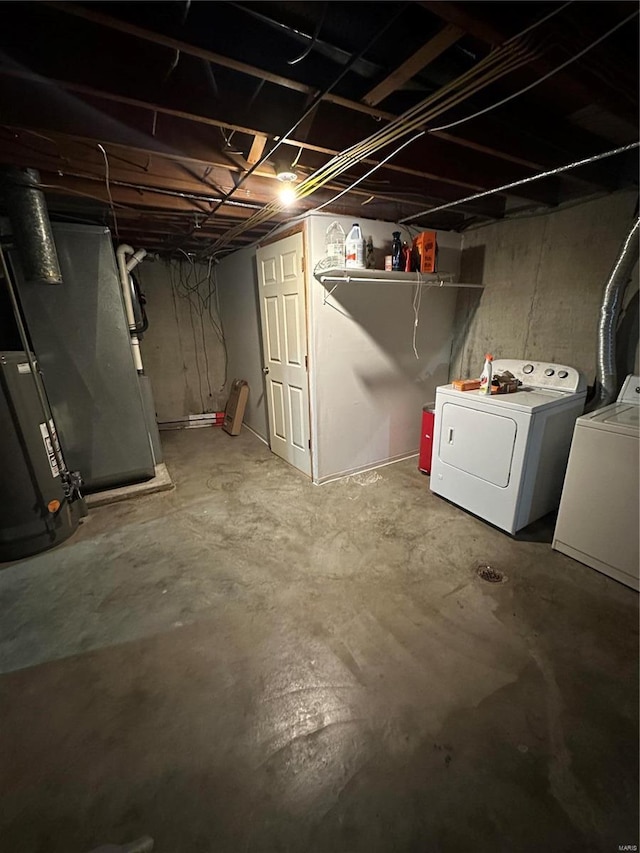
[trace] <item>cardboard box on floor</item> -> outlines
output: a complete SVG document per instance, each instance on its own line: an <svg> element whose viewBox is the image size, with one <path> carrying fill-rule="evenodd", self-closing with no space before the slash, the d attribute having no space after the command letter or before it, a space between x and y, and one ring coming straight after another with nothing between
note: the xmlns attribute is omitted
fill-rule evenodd
<svg viewBox="0 0 640 853"><path fill-rule="evenodd" d="M249 393L249 388L248 384L245 380L235 379L232 385L224 416L223 429L231 435L237 435L240 433L246 405Z"/></svg>

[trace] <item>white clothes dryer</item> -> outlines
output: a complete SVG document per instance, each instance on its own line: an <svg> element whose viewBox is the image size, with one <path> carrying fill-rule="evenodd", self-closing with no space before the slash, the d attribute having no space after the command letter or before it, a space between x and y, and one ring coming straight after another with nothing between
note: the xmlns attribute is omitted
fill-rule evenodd
<svg viewBox="0 0 640 853"><path fill-rule="evenodd" d="M575 369L564 365L509 359L496 359L493 364L494 375L508 370L523 383L519 390L508 394L486 396L474 391L457 391L451 384L436 388L435 432L430 487L432 491L505 531L512 534L558 507L575 421L583 411L586 394L586 379Z"/></svg>

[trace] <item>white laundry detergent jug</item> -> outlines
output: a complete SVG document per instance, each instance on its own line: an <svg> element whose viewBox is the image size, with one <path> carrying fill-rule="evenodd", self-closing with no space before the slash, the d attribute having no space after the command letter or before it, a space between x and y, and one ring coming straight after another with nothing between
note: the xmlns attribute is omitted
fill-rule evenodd
<svg viewBox="0 0 640 853"><path fill-rule="evenodd" d="M345 256L346 260L344 265L348 268L352 268L365 269L365 242L359 224L355 223L352 227L346 239Z"/></svg>

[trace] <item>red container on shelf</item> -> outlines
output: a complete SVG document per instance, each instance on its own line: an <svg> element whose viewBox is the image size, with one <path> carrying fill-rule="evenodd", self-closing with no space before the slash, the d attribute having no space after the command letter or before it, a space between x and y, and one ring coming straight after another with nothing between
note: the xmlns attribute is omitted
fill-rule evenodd
<svg viewBox="0 0 640 853"><path fill-rule="evenodd" d="M435 403L431 403L423 407L418 468L422 473L431 474L431 469L435 416Z"/></svg>

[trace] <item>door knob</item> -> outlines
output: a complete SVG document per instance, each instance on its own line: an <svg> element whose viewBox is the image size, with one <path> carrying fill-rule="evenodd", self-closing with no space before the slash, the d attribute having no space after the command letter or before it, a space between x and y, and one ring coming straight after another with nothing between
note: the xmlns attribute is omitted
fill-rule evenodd
<svg viewBox="0 0 640 853"><path fill-rule="evenodd" d="M266 375L269 373L269 367L263 367L262 370L263 374Z"/></svg>

